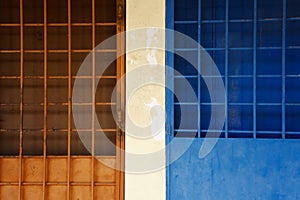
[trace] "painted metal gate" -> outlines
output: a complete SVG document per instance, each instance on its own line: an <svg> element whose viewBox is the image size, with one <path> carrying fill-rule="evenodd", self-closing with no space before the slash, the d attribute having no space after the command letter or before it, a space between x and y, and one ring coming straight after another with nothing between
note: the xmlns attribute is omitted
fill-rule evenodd
<svg viewBox="0 0 300 200"><path fill-rule="evenodd" d="M167 46L174 49L175 54L167 53L167 66L172 66L176 71L167 73L167 85L175 91L176 96L167 91L167 130L167 141L177 140L182 143L188 140L194 141L189 148L179 159L169 166L168 171L167 192L168 199L299 199L300 173L300 128L299 124L300 114L300 37L300 2L296 0L249 0L245 1L235 0L194 0L189 2L180 0L167 0L167 27L185 34L199 43L204 49L199 46L190 46L181 40L175 39L167 35ZM209 90L204 80L208 80L212 83L221 78L223 82L226 94L223 102L212 101ZM223 129L219 130L211 130L208 125L214 120L218 120L219 116L211 119L213 106L219 106L224 108L226 116ZM205 75L198 73L204 69L211 69L212 63L202 62L203 50L209 54L220 72L220 76ZM199 151L204 142L210 140L221 135L212 151L204 158L199 158ZM197 61L196 69L186 58L178 56L179 53ZM189 94L182 84L184 78L188 82L192 89ZM167 152L169 159L179 148L173 147ZM213 87L213 92L218 93L220 88ZM188 97L197 96L196 102ZM179 126L181 122L186 122L183 126Z"/></svg>
<svg viewBox="0 0 300 200"><path fill-rule="evenodd" d="M110 65L102 76L98 75L96 68L101 67L102 61L96 60L98 55L105 57L113 57L124 50L124 38L118 38L116 42L111 48L100 50L93 50L94 47L109 37L124 31L124 0L93 0L89 1L75 0L0 0L0 200L26 199L30 200L53 199L74 199L78 200L99 199L123 199L123 173L107 166L102 161L122 169L123 164L123 156L119 149L124 147L124 137L122 131L117 126L113 118L111 108L119 111L123 109L124 85L117 87L117 97L112 100L110 96L113 89L124 72L124 58L120 57ZM82 131L92 147L89 152L80 139L72 115L72 106L81 107L87 117L92 119L91 124ZM88 98L86 102L72 102L72 94L73 84L76 79L84 80L94 88L83 88L83 92L97 88L96 93ZM91 52L93 57L87 62L93 73L77 76L77 72L85 58ZM100 137L96 133L104 130L106 136L118 148L112 148ZM94 125L94 120L99 120L102 126L101 130L97 129ZM98 86L94 84L96 77L100 79ZM95 118L93 110L98 114Z"/></svg>

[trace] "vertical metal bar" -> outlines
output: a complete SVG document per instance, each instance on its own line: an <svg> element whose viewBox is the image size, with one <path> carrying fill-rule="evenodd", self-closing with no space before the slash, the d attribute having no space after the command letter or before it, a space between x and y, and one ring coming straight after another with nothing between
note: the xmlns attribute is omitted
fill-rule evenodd
<svg viewBox="0 0 300 200"><path fill-rule="evenodd" d="M228 138L228 67L229 63L228 59L229 55L229 41L228 43L229 35L229 0L226 0L226 20L225 32L226 30L225 37L226 41L225 48L225 81L226 97L225 114L226 114L225 125L225 138Z"/></svg>
<svg viewBox="0 0 300 200"><path fill-rule="evenodd" d="M170 145L168 145L174 136L174 93L173 95L174 87L174 52L174 38L174 34L170 34L170 32L167 32L166 37L166 50L167 48L166 55L166 134L166 147L170 146L166 150L166 167L167 165L166 174L166 199L168 200L172 199L172 190L171 192L172 185L171 180L172 168L169 164L171 159L171 150ZM174 0L166 0L166 27L170 30L174 30Z"/></svg>
<svg viewBox="0 0 300 200"><path fill-rule="evenodd" d="M91 168L92 172L91 179L91 199L94 199L94 174L95 174L94 170L95 148L95 105L96 107L95 100L95 0L92 0L92 149Z"/></svg>
<svg viewBox="0 0 300 200"><path fill-rule="evenodd" d="M72 98L71 94L72 74L71 67L72 69L71 62L71 18L71 0L68 0L68 139L67 166L67 200L70 200L70 177L71 161L71 157L70 159L71 153L71 98Z"/></svg>
<svg viewBox="0 0 300 200"><path fill-rule="evenodd" d="M256 95L257 97L256 92L256 56L257 50L256 52L257 43L256 45L257 37L257 0L254 0L254 4L253 21L253 137L256 138L256 128L257 130L256 121Z"/></svg>
<svg viewBox="0 0 300 200"><path fill-rule="evenodd" d="M119 151L118 159L120 162L119 178L118 185L119 186L118 191L119 195L119 199L122 200L126 197L124 195L125 179L124 175L125 176L124 172L125 168L125 156L123 152L124 152L125 148L125 138L124 133L125 129L125 98L126 100L125 93L125 81L123 77L125 73L125 39L123 34L122 36L118 44L119 44L119 48L122 53L122 55L120 58L120 70L120 78L122 78L122 81L120 95L120 100L121 114L122 120L121 118L122 127L117 130L120 132L119 137L118 135L119 141L119 148L123 151ZM124 27L124 17L123 17L121 25L121 30L119 31L123 32L125 30ZM121 1L124 2L124 0Z"/></svg>
<svg viewBox="0 0 300 200"><path fill-rule="evenodd" d="M19 195L18 199L21 200L22 198L22 168L23 144L22 146L23 142L23 95L24 75L24 42L23 35L24 31L23 14L23 0L20 0L20 6L19 4L20 14L20 114L19 139L19 192L18 196Z"/></svg>
<svg viewBox="0 0 300 200"><path fill-rule="evenodd" d="M120 118L118 119L119 123L119 127L116 127L116 147L117 145L116 154L116 168L119 169L115 172L116 174L116 188L115 199L124 199L124 193L123 195L124 185L124 174L122 170L124 169L124 155L122 151L124 148L124 137L123 130L124 126L125 94L125 81L122 77L125 73L125 65L124 67L125 59L124 55L125 51L125 40L124 35L120 34L124 31L124 0L116 0L116 25L117 23L116 30L117 36L116 41L117 45L117 63L116 68L117 78L116 82L121 82L117 86L116 108Z"/></svg>
<svg viewBox="0 0 300 200"><path fill-rule="evenodd" d="M43 129L43 161L44 165L43 174L43 198L46 199L46 188L47 168L47 162L46 158L47 150L47 126L47 0L44 0L44 19L43 23L44 27L44 96L43 94L44 98L43 106L44 112L43 121L44 125Z"/></svg>
<svg viewBox="0 0 300 200"><path fill-rule="evenodd" d="M167 32L166 39L166 50L167 48L166 55L166 84L167 88L166 93L166 116L167 120L166 129L167 134L166 141L166 145L171 141L174 136L174 93L173 95L174 89L174 52L174 39L174 34L171 34L171 31ZM174 1L172 0L167 0L167 7L166 5L167 10L166 14L167 14L166 26L169 30L174 30Z"/></svg>
<svg viewBox="0 0 300 200"><path fill-rule="evenodd" d="M286 85L286 81L285 63L286 57L285 59L286 45L286 0L283 0L283 11L282 28L282 137L284 140L285 136L285 131L286 133L285 124L285 105L286 101L285 99Z"/></svg>
<svg viewBox="0 0 300 200"><path fill-rule="evenodd" d="M120 197L120 180L121 160L121 153L119 149L121 146L120 142L121 140L121 127L117 126L120 125L121 121L120 116L121 112L120 95L120 85L117 85L116 106L115 110L116 109L118 117L118 121L115 134L116 134L116 169L118 169L119 170L115 172L116 174L116 188L115 199L119 199ZM120 66L121 68L120 58L119 56L121 55L119 43L120 43L120 36L121 35L117 35L116 42L117 54L116 59L117 57L116 70L116 82L120 81L121 77L121 71ZM120 17L122 14L122 5L119 0L116 0L116 8L115 6L116 14L116 30L117 34L121 33L120 21Z"/></svg>
<svg viewBox="0 0 300 200"><path fill-rule="evenodd" d="M198 113L198 123L197 121L198 126L197 131L198 129L197 137L201 137L201 0L198 0L198 68L198 88L198 107L197 105Z"/></svg>

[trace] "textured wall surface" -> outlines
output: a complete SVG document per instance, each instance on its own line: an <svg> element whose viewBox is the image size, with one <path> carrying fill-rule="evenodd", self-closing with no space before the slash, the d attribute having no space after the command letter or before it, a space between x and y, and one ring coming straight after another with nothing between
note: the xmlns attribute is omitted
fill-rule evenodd
<svg viewBox="0 0 300 200"><path fill-rule="evenodd" d="M165 55L164 51L145 49L130 53L127 52L126 59L126 74L134 73L136 69L140 68L141 70L138 75L131 78L126 77L127 103L126 128L126 152L146 155L164 149L165 143L164 129L163 125L158 135L153 135L144 139L139 138L139 136L147 133L140 132L132 129L132 124L128 123L129 120L139 127L144 127L151 126L153 119L151 116L153 105L157 105L164 110L165 100L165 90L164 85L159 85L150 84L139 87L138 80L149 77L158 78L164 84L164 71ZM155 200L161 200L165 199L166 194L165 173L164 169L151 172L146 172L139 174L134 174L131 166L139 164L139 161L130 159L125 154L125 169L128 171L125 176L125 199L128 200ZM144 0L128 0L126 12L126 31L131 31L136 29L154 27L161 28L165 28L165 0L159 0L148 1ZM144 38L127 37L126 45L128 50L131 45L137 44L137 40L151 41L155 36L151 32ZM144 71L147 67L153 64L159 66L149 72ZM165 41L164 36L158 38L159 46L164 46ZM152 164L157 161L149 159L149 165ZM164 156L159 160L165 164ZM129 93L132 89L134 92Z"/></svg>
<svg viewBox="0 0 300 200"><path fill-rule="evenodd" d="M199 159L198 156L199 149L202 143L203 139L196 139L190 149L178 160L171 166L171 186L170 199L174 200L193 199L251 199L288 199L292 200L300 198L300 194L299 190L300 184L300 164L299 160L300 152L300 141L267 140L237 139L220 139L212 152L205 159Z"/></svg>

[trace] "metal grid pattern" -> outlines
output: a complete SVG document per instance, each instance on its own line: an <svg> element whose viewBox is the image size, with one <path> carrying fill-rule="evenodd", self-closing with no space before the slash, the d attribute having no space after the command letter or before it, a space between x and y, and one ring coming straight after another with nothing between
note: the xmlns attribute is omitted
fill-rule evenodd
<svg viewBox="0 0 300 200"><path fill-rule="evenodd" d="M120 148L124 148L124 137L120 129L115 125L110 108L112 104L118 110L123 110L124 86L117 88L118 95L114 102L110 102L110 93L118 80L124 73L124 57L118 58L101 77L97 76L96 67L97 54L108 55L124 51L124 38L118 38L117 43L113 48L99 51L92 51L93 47L111 35L124 31L124 16L119 14L124 10L124 2L120 0L113 1L47 0L6 0L0 2L0 35L1 39L0 52L0 89L1 93L0 102L0 199L123 199L122 187L124 181L122 172L111 169L97 161L96 158L110 162L118 167L123 164L123 156L115 149L107 149L107 145L101 143L101 138L96 137L95 116L91 114L92 122L91 127L84 130L91 141L92 147L91 155L84 147L77 134L72 116L72 86L76 78L92 81L93 90L96 89L95 78L101 78L96 94L91 97L92 101L88 103L75 102L76 106L82 106L87 108L87 114L96 112L99 121L104 124L102 129L110 140ZM92 50L91 64L92 74L80 77L76 76L77 70L84 59ZM96 146L96 142L102 144Z"/></svg>
<svg viewBox="0 0 300 200"><path fill-rule="evenodd" d="M300 104L299 92L300 81L299 77L300 71L299 63L300 47L299 33L300 27L300 14L298 10L300 3L296 0L277 0L273 1L261 0L242 1L236 0L195 0L188 3L180 0L173 1L169 0L167 14L167 27L183 33L198 41L212 57L220 72L226 89L227 99L226 110L227 116L221 138L269 138L296 139L300 138L300 129L298 125ZM167 84L178 94L189 96L180 86L180 79L185 78L189 81L198 97L198 102L190 102L188 98L186 102L177 102L176 98L167 92L167 102L168 122L173 129L168 130L173 138L178 133L184 137L205 137L207 132L211 113L210 107L212 104L205 84L200 75L195 72L190 64L175 55L167 54L167 65L172 66L183 75L179 76L175 74L167 74ZM191 48L169 38L166 43L176 51L186 52L198 58L198 70L201 66L201 53L200 49ZM191 116L190 126L178 129L180 122L180 109ZM217 77L207 77L213 80Z"/></svg>

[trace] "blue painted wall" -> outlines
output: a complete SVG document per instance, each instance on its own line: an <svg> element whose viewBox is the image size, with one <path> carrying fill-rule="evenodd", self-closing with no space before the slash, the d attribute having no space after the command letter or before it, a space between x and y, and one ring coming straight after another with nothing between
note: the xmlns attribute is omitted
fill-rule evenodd
<svg viewBox="0 0 300 200"><path fill-rule="evenodd" d="M242 139L220 139L211 153L205 159L198 159L198 153L203 140L197 138L183 156L171 165L170 170L169 183L170 191L168 199L177 200L192 200L196 199L213 200L242 199L246 200L261 199L272 199L293 200L300 199L300 141L296 140L264 140ZM179 140L186 140L181 138ZM174 147L173 151L176 151Z"/></svg>
<svg viewBox="0 0 300 200"><path fill-rule="evenodd" d="M167 22L166 27L180 32L189 36L205 48L215 63L222 77L226 91L226 120L222 131L221 138L211 153L203 159L198 159L198 152L208 130L212 105L219 102L211 102L206 86L197 71L192 68L190 63L172 53L167 53L166 60L167 65L172 67L183 75L179 76L170 70L166 74L167 87L173 89L176 93L185 97L179 102L170 91L166 90L167 134L167 144L172 140L180 140L179 145L184 144L185 141L194 139L193 145L174 163L167 170L167 199L174 200L187 200L202 199L206 200L265 199L300 199L300 99L300 5L300 0L167 0ZM205 67L201 62L200 50L184 45L184 41L179 41L170 36L166 35L166 46L177 53L184 52L198 61L196 68L200 71ZM197 101L189 100L190 95L184 88L182 84L183 77L189 82L197 96ZM167 153L170 159L182 147L174 146ZM183 121L188 121L184 127L178 126Z"/></svg>

